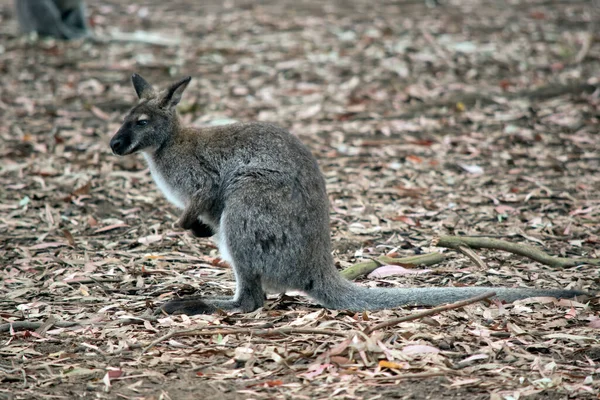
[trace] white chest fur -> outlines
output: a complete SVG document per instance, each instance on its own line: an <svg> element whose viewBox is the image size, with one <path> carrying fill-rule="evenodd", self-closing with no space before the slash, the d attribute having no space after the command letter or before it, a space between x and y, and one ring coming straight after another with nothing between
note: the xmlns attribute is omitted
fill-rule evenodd
<svg viewBox="0 0 600 400"><path fill-rule="evenodd" d="M143 154L147 162L152 176L156 184L167 199L178 208L182 209L185 207L185 203L182 197L165 179L161 173L156 167L151 155L144 153Z"/></svg>

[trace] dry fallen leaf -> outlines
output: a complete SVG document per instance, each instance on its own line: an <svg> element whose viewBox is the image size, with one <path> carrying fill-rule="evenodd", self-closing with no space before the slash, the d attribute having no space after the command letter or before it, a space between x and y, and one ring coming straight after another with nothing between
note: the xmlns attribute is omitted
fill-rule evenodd
<svg viewBox="0 0 600 400"><path fill-rule="evenodd" d="M433 271L429 269L410 269L395 265L385 265L378 268L369 274L367 278L380 278L397 275L414 274L425 274Z"/></svg>

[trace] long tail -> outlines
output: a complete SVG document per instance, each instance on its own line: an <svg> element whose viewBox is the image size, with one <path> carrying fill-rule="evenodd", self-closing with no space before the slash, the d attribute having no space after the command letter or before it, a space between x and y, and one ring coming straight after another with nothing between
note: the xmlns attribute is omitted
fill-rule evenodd
<svg viewBox="0 0 600 400"><path fill-rule="evenodd" d="M467 299L485 293L494 291L497 299L509 302L530 297L540 297L573 298L580 295L590 295L586 292L577 290L564 290L493 287L446 287L424 288L368 288L359 286L339 276L334 282L328 282L328 287L316 287L306 294L325 307L332 309L340 309L356 311L390 309L398 307L411 305L434 306Z"/></svg>

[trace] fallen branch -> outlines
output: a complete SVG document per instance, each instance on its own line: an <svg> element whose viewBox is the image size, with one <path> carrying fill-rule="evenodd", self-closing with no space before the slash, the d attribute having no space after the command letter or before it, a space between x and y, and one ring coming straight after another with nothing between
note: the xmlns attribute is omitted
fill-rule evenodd
<svg viewBox="0 0 600 400"><path fill-rule="evenodd" d="M36 330L43 326L46 331L52 327L61 328L68 328L76 326L87 326L91 325L98 326L115 325L113 324L127 325L142 324L147 321L154 322L158 319L156 317L144 315L138 318L120 318L114 321L100 322L78 321L56 321L49 324L45 322L18 321L2 324L0 326L0 333L5 332L9 332L12 324L13 331Z"/></svg>
<svg viewBox="0 0 600 400"><path fill-rule="evenodd" d="M479 249L484 248L489 249L502 250L526 257L551 267L558 268L572 267L583 264L588 264L600 266L600 259L582 258L572 258L554 257L534 247L528 245L518 244L496 239L479 237L446 236L442 236L432 241L435 246L450 248L461 251L461 247L466 246L475 249Z"/></svg>
<svg viewBox="0 0 600 400"><path fill-rule="evenodd" d="M348 333L323 329L309 328L300 328L288 327L272 329L266 329L262 326L256 327L224 328L223 327L206 327L199 329L197 328L171 332L155 340L143 349L140 357L150 349L163 341L167 340L174 337L185 336L202 336L225 335L232 335L241 334L255 336L271 336L295 334L319 334L323 335L347 337ZM272 326L271 322L263 326ZM212 328L220 328L218 329L210 329Z"/></svg>
<svg viewBox="0 0 600 400"><path fill-rule="evenodd" d="M362 332L368 334L376 330L396 325L400 323L419 319L446 311L463 307L495 296L495 292L491 291L473 297L468 299L448 304L401 317L380 323L372 327L368 327Z"/></svg>
<svg viewBox="0 0 600 400"><path fill-rule="evenodd" d="M373 260L358 263L341 271L341 275L347 279L352 280L360 276L368 274L383 265L397 265L407 267L424 266L437 264L445 260L445 255L441 253L433 253L401 258L393 258L385 256L381 256Z"/></svg>
<svg viewBox="0 0 600 400"><path fill-rule="evenodd" d="M15 322L7 323L0 325L0 333L5 332L9 332L11 328L15 331L26 330L36 330L41 327L46 323L42 322L16 321ZM81 324L77 322L59 321L55 321L51 326L62 328L71 327Z"/></svg>

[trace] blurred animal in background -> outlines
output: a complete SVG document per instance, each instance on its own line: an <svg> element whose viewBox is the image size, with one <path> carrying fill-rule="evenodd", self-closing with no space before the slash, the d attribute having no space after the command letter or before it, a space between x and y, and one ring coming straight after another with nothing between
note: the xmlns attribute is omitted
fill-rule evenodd
<svg viewBox="0 0 600 400"><path fill-rule="evenodd" d="M90 32L86 17L85 1L81 0L15 0L16 11L22 33L36 32L41 36L55 37L59 39L70 40L89 36Z"/></svg>

